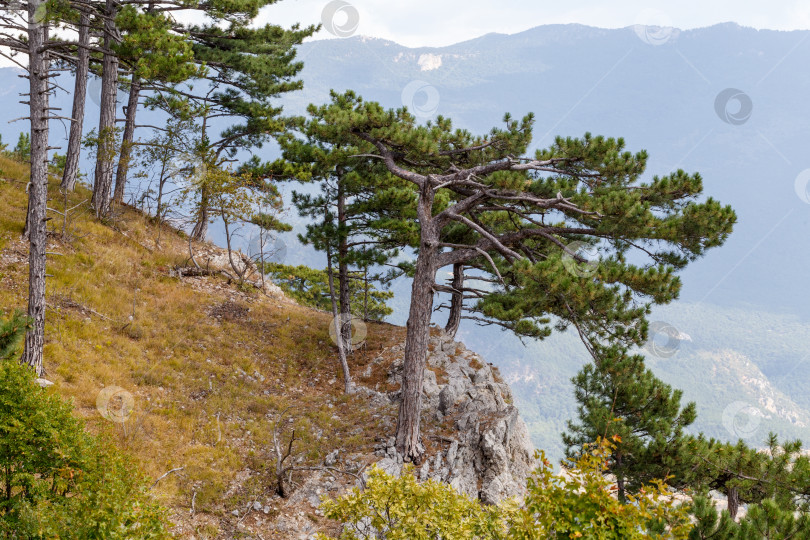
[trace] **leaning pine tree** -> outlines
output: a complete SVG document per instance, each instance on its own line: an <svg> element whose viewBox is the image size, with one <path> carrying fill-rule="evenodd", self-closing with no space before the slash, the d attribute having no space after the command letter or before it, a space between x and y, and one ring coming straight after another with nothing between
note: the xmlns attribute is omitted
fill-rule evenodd
<svg viewBox="0 0 810 540"><path fill-rule="evenodd" d="M647 154L625 152L623 140L586 135L582 138L558 138L552 146L525 156L532 137L533 115L517 121L506 115L504 127L479 137L453 128L450 121L440 117L433 123L418 125L406 109L388 110L348 93L324 111L323 122L372 145L369 153L382 162L391 173L411 183L417 192L417 215L420 239L414 273L406 340L401 401L396 436L397 449L405 459L419 462L424 451L420 439L421 397L437 271L441 268L486 259L506 284L501 268L512 268L514 283L526 283L521 296L533 293L532 283L544 285L537 302L564 308L582 323L598 323L605 313L588 309L589 298L598 298L604 306L617 305L619 315L609 328L616 332L643 332L635 323L624 329L621 316L631 323L634 297L664 302L676 296L680 282L673 273L709 248L723 244L736 220L733 210L710 198L701 202L702 185L701 176L680 171L642 183L640 178L646 167ZM574 242L603 242L604 257L593 274L581 275L566 271L564 257L582 260L568 245ZM508 306L496 303L487 307L499 319L509 318ZM627 262L630 253L650 258L644 265ZM446 236L450 226L467 228L471 233ZM539 308L526 308L540 323Z"/></svg>

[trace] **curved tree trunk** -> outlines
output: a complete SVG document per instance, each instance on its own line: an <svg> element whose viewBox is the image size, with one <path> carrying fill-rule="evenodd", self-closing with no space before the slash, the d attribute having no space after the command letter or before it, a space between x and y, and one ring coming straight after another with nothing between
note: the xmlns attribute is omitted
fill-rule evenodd
<svg viewBox="0 0 810 540"><path fill-rule="evenodd" d="M80 15L76 72L75 78L73 102L68 144L66 155L66 161L60 188L73 192L78 175L78 167L81 149L81 144L89 67L89 31L90 17L88 13L82 10Z"/></svg>
<svg viewBox="0 0 810 540"><path fill-rule="evenodd" d="M46 219L47 189L48 185L47 172L47 151L49 134L48 115L49 98L48 85L49 60L47 51L43 51L43 45L47 42L48 36L47 25L36 21L42 0L28 0L29 93L31 137L31 159L28 207L29 271L28 316L33 323L26 334L23 354L21 362L32 367L38 376L42 374L43 364L46 270L46 244L47 240Z"/></svg>
<svg viewBox="0 0 810 540"><path fill-rule="evenodd" d="M118 164L116 175L113 200L117 203L122 203L124 195L131 156L135 125L135 121L141 86L141 82L137 75L133 72L125 118L125 124L123 132Z"/></svg>
<svg viewBox="0 0 810 540"><path fill-rule="evenodd" d="M92 202L97 217L101 218L109 216L111 206L111 196L115 151L115 129L116 101L118 82L118 60L111 48L114 41L115 30L114 21L117 9L114 0L107 0L105 12L104 27L104 50L102 64L102 84L100 114L98 134L99 140L97 152L94 185Z"/></svg>
<svg viewBox="0 0 810 540"><path fill-rule="evenodd" d="M434 194L428 182L421 190L418 206L418 213L421 235L421 243L414 274L405 348L401 392L401 400L398 417L396 436L396 447L398 452L405 460L420 464L424 450L420 440L420 423L421 403L425 364L427 356L436 271L435 259L438 252L439 230L431 216Z"/></svg>
<svg viewBox="0 0 810 540"><path fill-rule="evenodd" d="M460 324L463 306L463 293L461 290L464 284L464 265L460 263L453 264L453 273L452 288L459 292L452 293L449 316L445 328L445 332L451 337L455 337Z"/></svg>

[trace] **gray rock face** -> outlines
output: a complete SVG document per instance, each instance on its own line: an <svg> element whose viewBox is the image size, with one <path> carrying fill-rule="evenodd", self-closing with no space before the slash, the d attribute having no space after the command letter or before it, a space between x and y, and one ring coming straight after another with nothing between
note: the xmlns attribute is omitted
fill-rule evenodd
<svg viewBox="0 0 810 540"><path fill-rule="evenodd" d="M527 478L535 466L534 451L526 426L513 404L510 387L496 379L496 371L481 358L447 336L431 338L423 391L423 419L436 418L444 428L445 435L440 436L431 433L423 420L423 436L440 444L440 450L427 454L417 473L421 479L432 478L449 484L459 491L491 505L507 498L524 495ZM389 473L399 474L403 462L393 446L393 439L389 439L384 458L377 464ZM388 380L397 383L401 382L402 356L393 361ZM451 436L446 436L448 426L453 432Z"/></svg>

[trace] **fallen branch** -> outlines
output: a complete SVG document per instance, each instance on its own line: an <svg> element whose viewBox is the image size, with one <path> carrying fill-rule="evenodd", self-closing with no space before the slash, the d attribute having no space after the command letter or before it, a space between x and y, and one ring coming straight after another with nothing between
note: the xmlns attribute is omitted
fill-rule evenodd
<svg viewBox="0 0 810 540"><path fill-rule="evenodd" d="M179 467L177 468L171 469L155 480L155 482L151 485L149 489L151 489L155 487L159 481L171 474L177 472L184 470L184 467Z"/></svg>

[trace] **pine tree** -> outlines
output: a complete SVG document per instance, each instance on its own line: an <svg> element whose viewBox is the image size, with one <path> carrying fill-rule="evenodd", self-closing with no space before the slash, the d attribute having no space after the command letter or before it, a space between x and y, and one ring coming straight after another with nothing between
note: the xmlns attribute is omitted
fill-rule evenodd
<svg viewBox="0 0 810 540"><path fill-rule="evenodd" d="M303 67L303 63L295 61L295 47L316 30L314 26L301 28L298 24L289 29L269 24L254 29L252 23L261 7L275 2L275 0L225 0L211 9L213 21L204 25L188 25L181 29L191 42L195 61L206 67L204 78L192 87L179 86L167 91L188 100L204 111L200 119L201 139L194 152L203 167L219 167L227 160L232 160L238 152L259 148L272 136L282 133L287 128L287 121L281 117L282 108L274 99L287 92L302 89L302 82L295 78ZM204 239L208 226L211 195L204 180L198 185L196 222L191 236L196 239ZM210 123L211 117L229 125L217 136L213 135ZM254 174L257 181L263 179Z"/></svg>
<svg viewBox="0 0 810 540"><path fill-rule="evenodd" d="M570 459L578 459L584 445L601 437L614 441L606 471L616 477L619 499L625 502L627 493L635 494L644 485L655 479L666 479L675 488L690 486L692 467L694 463L692 437L684 433L684 429L693 423L696 417L695 404L691 402L681 408L681 391L672 389L655 376L645 365L643 356L628 354L625 348L615 345L607 347L596 344L593 348L594 362L585 365L572 380L578 405L578 421L568 421L568 432L562 435Z"/></svg>
<svg viewBox="0 0 810 540"><path fill-rule="evenodd" d="M17 310L7 319L3 318L3 313L0 311L0 361L12 358L18 351L30 323L29 319L25 315L22 311Z"/></svg>
<svg viewBox="0 0 810 540"><path fill-rule="evenodd" d="M765 449L751 448L742 441L733 444L699 437L692 444L694 479L691 486L696 490L706 492L714 489L727 497L730 517L735 520L740 505L760 504L767 500L773 500L782 508L805 513L810 509L810 459L803 450L802 442L797 440L780 443L775 434L770 434Z"/></svg>
<svg viewBox="0 0 810 540"><path fill-rule="evenodd" d="M308 107L309 119L298 119L296 131L278 137L283 159L269 166L279 173L304 183L318 182L320 194L293 192L293 202L301 215L312 219L300 239L305 244L312 244L317 250L334 253L334 261L328 261L337 267L339 310L344 323L349 320L351 312L350 292L356 279L362 279L364 283L387 284L407 270L391 263L403 249L416 243L416 228L413 222L415 194L410 184L394 176L381 164L364 156L371 149L367 143L336 131L322 119L329 107ZM349 324L345 324L342 334L345 345L350 341ZM362 277L353 274L352 268L361 270ZM379 269L389 267L387 273ZM333 93L334 99L342 98Z"/></svg>
<svg viewBox="0 0 810 540"><path fill-rule="evenodd" d="M527 311L536 319L545 305L555 305L589 334L615 334L632 342L643 338L636 314L646 308L634 304L634 296L662 302L675 297L680 286L674 271L726 240L736 219L733 210L712 199L698 201L702 193L701 176L680 171L646 182L640 181L648 160L645 152L627 153L623 140L586 135L581 138L557 138L552 146L525 157L531 139L533 118L530 114L518 122L507 115L502 128L480 136L454 129L447 118L419 126L406 110L387 110L349 94L342 100L334 99L323 115L325 124L372 145L372 153L393 174L413 184L417 194L417 216L420 238L414 272L405 351L402 392L397 431L397 450L408 460L419 461L423 452L419 435L422 387L437 271L441 268L486 258L497 275L495 257L503 258L516 275L505 286L522 287L524 293L510 292L529 308L540 300L540 307ZM593 275L582 276L564 271L566 256L581 263L583 258L567 246L576 241L590 243L603 242L606 255ZM614 305L618 311L609 316L588 307L589 296L601 301L605 310ZM469 229L470 235L454 233L450 242L447 231L451 226ZM631 254L649 258L643 266L629 263ZM498 311L493 303L490 308L492 317L504 319L511 314ZM535 333L545 332L544 326L535 324ZM522 313L515 313L515 321L526 318ZM543 295L530 300L533 292Z"/></svg>
<svg viewBox="0 0 810 540"><path fill-rule="evenodd" d="M26 98L30 128L28 136L21 138L19 146L27 154L30 161L30 179L28 189L28 208L23 234L29 241L28 317L32 320L26 336L22 362L32 367L38 375L43 372L46 266L46 217L48 181L47 174L50 108L50 95L55 87L50 80L52 55L50 33L56 14L49 12L46 3L39 0L20 2L20 10L3 9L0 13L0 46L10 49L14 53L21 53L27 56L27 65L17 64L28 72L29 87Z"/></svg>
<svg viewBox="0 0 810 540"><path fill-rule="evenodd" d="M201 74L201 68L194 64L191 46L184 35L174 32L172 20L162 13L156 11L158 6L154 3L146 6L145 11L134 5L125 6L117 16L116 25L122 33L121 43L114 48L122 66L130 72L128 101L124 109L125 117L115 181L113 200L119 203L123 201L134 137L136 115L142 90L151 88L154 84L168 84L181 82Z"/></svg>

